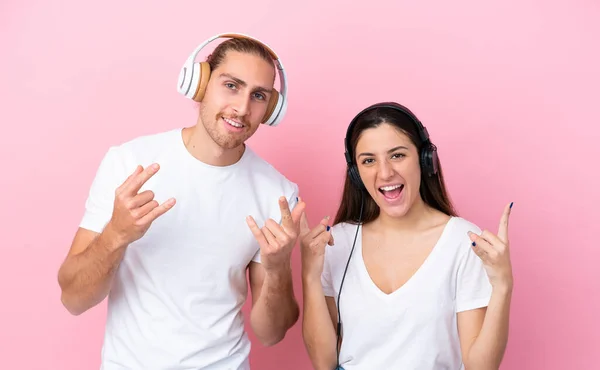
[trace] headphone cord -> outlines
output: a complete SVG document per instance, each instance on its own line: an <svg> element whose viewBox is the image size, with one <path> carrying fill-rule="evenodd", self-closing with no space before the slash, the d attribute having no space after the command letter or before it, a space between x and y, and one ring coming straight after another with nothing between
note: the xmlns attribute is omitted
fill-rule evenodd
<svg viewBox="0 0 600 370"><path fill-rule="evenodd" d="M349 257L346 264L340 287L338 294L337 302L338 320L336 331L337 331L337 338L336 345L337 361L336 370L340 368L340 340L342 324L341 323L341 317L340 300L342 288L352 255L355 247L358 234L362 220L364 201L364 195L361 191L361 204L359 217L355 234L353 245L351 249Z"/></svg>

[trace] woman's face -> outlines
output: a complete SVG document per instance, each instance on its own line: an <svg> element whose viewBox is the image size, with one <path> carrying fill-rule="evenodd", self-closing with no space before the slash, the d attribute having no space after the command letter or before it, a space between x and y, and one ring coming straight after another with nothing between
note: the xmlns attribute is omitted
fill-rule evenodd
<svg viewBox="0 0 600 370"><path fill-rule="evenodd" d="M362 180L367 190L380 208L381 212L395 218L404 216L418 197L421 179L421 171L419 163L419 156L416 147L407 135L397 128L387 123L383 123L377 127L364 130L358 140L355 152L357 166Z"/></svg>

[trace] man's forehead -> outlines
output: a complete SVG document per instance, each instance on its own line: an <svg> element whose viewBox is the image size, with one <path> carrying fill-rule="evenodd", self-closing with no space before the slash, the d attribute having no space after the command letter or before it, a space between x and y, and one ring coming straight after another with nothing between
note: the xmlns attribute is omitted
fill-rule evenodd
<svg viewBox="0 0 600 370"><path fill-rule="evenodd" d="M275 78L275 70L272 64L266 61L262 57L252 54L229 51L221 63L214 72L221 77L235 79L239 83L243 83L248 86L253 87L261 87L268 90L272 89Z"/></svg>

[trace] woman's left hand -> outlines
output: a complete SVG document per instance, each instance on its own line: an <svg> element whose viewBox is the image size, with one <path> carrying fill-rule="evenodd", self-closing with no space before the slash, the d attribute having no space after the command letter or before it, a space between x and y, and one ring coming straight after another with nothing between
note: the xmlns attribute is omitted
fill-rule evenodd
<svg viewBox="0 0 600 370"><path fill-rule="evenodd" d="M472 247L474 251L482 260L491 283L494 288L502 288L512 290L513 280L512 269L509 250L508 229L508 222L513 202L506 206L502 215L497 236L485 229L480 235L470 232L469 236L472 242Z"/></svg>

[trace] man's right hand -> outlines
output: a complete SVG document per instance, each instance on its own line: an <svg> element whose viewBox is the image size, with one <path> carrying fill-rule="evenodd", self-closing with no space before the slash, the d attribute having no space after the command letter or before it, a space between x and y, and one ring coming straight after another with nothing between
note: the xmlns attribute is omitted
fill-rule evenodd
<svg viewBox="0 0 600 370"><path fill-rule="evenodd" d="M173 207L175 203L175 199L171 198L160 205L154 199L154 193L150 190L146 190L140 193L138 193L141 188L146 182L150 178L159 170L159 164L153 164L145 169L138 165L133 173L125 180L123 184L116 189L112 216L105 229L111 236L116 238L116 245L120 247L126 246L139 239L146 233L153 221Z"/></svg>

